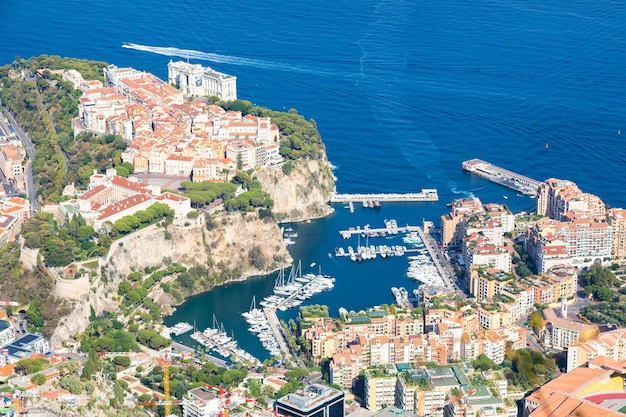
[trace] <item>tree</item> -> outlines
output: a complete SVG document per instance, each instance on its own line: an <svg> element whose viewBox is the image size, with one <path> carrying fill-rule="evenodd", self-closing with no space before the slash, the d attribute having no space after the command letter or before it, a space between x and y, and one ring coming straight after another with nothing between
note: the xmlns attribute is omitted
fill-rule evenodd
<svg viewBox="0 0 626 417"><path fill-rule="evenodd" d="M494 361L484 354L480 354L476 360L472 361L472 365L475 369L483 371L488 370L496 369L498 367L497 366Z"/></svg>
<svg viewBox="0 0 626 417"><path fill-rule="evenodd" d="M131 362L130 358L127 356L115 356L113 359L113 363L122 367L127 368L130 366Z"/></svg>
<svg viewBox="0 0 626 417"><path fill-rule="evenodd" d="M78 240L83 241L84 241L91 238L91 237L95 235L95 231L92 226L86 225L82 226L78 226L77 236Z"/></svg>
<svg viewBox="0 0 626 417"><path fill-rule="evenodd" d="M35 373L31 378L31 382L39 386L40 386L46 383L46 378L44 374L42 373Z"/></svg>
<svg viewBox="0 0 626 417"><path fill-rule="evenodd" d="M60 384L61 387L68 390L71 393L76 395L80 394L83 390L83 386L78 377L73 375L69 375L61 379Z"/></svg>

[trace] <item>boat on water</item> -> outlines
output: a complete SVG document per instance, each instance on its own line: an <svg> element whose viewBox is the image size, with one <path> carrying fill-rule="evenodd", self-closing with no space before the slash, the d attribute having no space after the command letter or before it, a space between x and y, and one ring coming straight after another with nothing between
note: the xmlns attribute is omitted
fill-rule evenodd
<svg viewBox="0 0 626 417"><path fill-rule="evenodd" d="M190 324L186 322L179 322L169 329L170 336L171 335L178 336L186 333L192 330L193 326Z"/></svg>
<svg viewBox="0 0 626 417"><path fill-rule="evenodd" d="M291 239L286 237L286 238L283 239L284 244L287 245L292 245L296 243L295 241Z"/></svg>
<svg viewBox="0 0 626 417"><path fill-rule="evenodd" d="M503 196L504 199L508 199L508 196L504 195Z"/></svg>
<svg viewBox="0 0 626 417"><path fill-rule="evenodd" d="M364 208L367 208L368 207L368 203L367 201L363 201L362 204Z"/></svg>
<svg viewBox="0 0 626 417"><path fill-rule="evenodd" d="M314 263L313 261L310 265L310 267L315 267L316 265L315 261Z"/></svg>

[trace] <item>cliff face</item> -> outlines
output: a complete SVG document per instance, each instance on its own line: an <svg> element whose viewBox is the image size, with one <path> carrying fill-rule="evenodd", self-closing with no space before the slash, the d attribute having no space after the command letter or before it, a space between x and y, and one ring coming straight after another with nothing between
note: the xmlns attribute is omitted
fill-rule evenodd
<svg viewBox="0 0 626 417"><path fill-rule="evenodd" d="M118 240L113 243L106 259L100 259L100 269L107 275L106 283L98 278L86 294L82 292L80 298L66 292L65 297L78 299L74 310L68 318L62 322L53 335L51 342L52 346L56 346L73 335L84 331L88 325L90 306L94 307L96 314L116 308L111 298L117 291L118 284L131 272L142 270L146 267L160 266L172 262L189 267L199 265L207 267L213 266L213 271L224 276L226 282L246 279L247 277L267 274L279 269L282 265L291 263L292 259L285 247L278 225L273 221L260 220L256 214L250 213L244 217L241 213L227 214L222 213L215 216L210 224L209 231L202 215L197 219L172 224L167 229L154 225ZM206 291L211 288L197 288L196 292ZM160 300L168 300L166 293ZM157 288L154 294L163 294ZM77 285L74 290L80 291Z"/></svg>
<svg viewBox="0 0 626 417"><path fill-rule="evenodd" d="M113 244L104 268L108 271L109 275L123 277L134 271L140 270L147 266L160 266L168 262L174 262L187 266L200 265L207 266L220 264L224 270L239 271L238 276L232 275L231 280L245 279L246 277L266 274L279 268L282 261L290 262L291 258L285 247L276 222L260 220L256 214L250 212L244 217L241 213L229 214L221 213L214 217L209 231L202 216L186 223L168 226L169 237L162 227L155 226L127 237L125 241Z"/></svg>
<svg viewBox="0 0 626 417"><path fill-rule="evenodd" d="M272 167L265 167L255 175L263 185L263 189L269 193L274 201L273 212L280 221L302 221L307 219L323 217L332 213L333 209L327 203L335 191L335 183L329 162L324 157L323 161L303 159ZM285 165L289 166L286 170Z"/></svg>

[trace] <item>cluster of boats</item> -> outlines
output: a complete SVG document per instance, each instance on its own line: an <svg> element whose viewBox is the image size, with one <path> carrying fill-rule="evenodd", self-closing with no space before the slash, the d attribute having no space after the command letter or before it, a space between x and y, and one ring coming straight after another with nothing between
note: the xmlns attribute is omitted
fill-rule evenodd
<svg viewBox="0 0 626 417"><path fill-rule="evenodd" d="M392 293L394 296L397 304L403 307L410 308L413 306L409 300L408 291L403 287L398 288L394 287L391 288Z"/></svg>
<svg viewBox="0 0 626 417"><path fill-rule="evenodd" d="M295 244L295 240L292 240L298 237L298 233L293 231L293 228L289 227L285 229L284 228L283 237L283 241L286 245L290 245Z"/></svg>
<svg viewBox="0 0 626 417"><path fill-rule="evenodd" d="M369 208L380 209L381 206L380 201L363 201L362 204L364 208Z"/></svg>
<svg viewBox="0 0 626 417"><path fill-rule="evenodd" d="M214 315L214 327L210 327L201 332L197 331L191 335L191 338L212 352L215 352L226 358L235 357L235 360L257 364L260 362L255 357L238 346L238 342L226 333L223 324L218 324Z"/></svg>
<svg viewBox="0 0 626 417"><path fill-rule="evenodd" d="M398 229L397 221L394 219L389 220L385 219L384 221L385 227L386 228L388 233L394 235L398 234L399 230Z"/></svg>
<svg viewBox="0 0 626 417"><path fill-rule="evenodd" d="M411 246L416 247L425 247L423 242L418 232L414 231L408 233L402 238L404 243Z"/></svg>
<svg viewBox="0 0 626 417"><path fill-rule="evenodd" d="M300 305L306 300L310 298L314 295L326 290L330 290L334 288L335 278L327 275L318 274L309 273L305 274L301 274L301 263L299 262L297 266L292 268L289 277L285 278L284 268L279 274L275 281L274 289L273 290L274 294L263 299L259 304L263 307L277 309L283 311Z"/></svg>
<svg viewBox="0 0 626 417"><path fill-rule="evenodd" d="M422 254L418 252L418 255L409 257L409 264L407 274L409 278L416 280L424 284L439 287L445 287L444 281L440 274L440 273L435 264L425 250Z"/></svg>
<svg viewBox="0 0 626 417"><path fill-rule="evenodd" d="M249 311L242 313L242 315L250 326L249 331L256 334L264 348L273 356L277 356L281 354L281 350L277 339L271 327L268 319L262 310L256 307L254 298L253 297L252 305Z"/></svg>
<svg viewBox="0 0 626 417"><path fill-rule="evenodd" d="M168 329L171 338L172 334L174 336L179 336L188 332L192 330L193 326L190 324L186 322L179 322L172 327Z"/></svg>
<svg viewBox="0 0 626 417"><path fill-rule="evenodd" d="M356 250L349 246L346 251L340 247L335 249L335 256L340 257L349 257L351 261L355 261L360 262L364 260L375 259L379 256L383 258L398 256L402 256L405 254L407 247L400 245L382 245L374 246L376 245L363 246L359 245Z"/></svg>

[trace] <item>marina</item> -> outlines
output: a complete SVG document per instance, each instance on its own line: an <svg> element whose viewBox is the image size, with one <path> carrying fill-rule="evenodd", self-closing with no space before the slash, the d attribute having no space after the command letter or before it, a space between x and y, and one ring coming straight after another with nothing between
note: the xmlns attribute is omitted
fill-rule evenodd
<svg viewBox="0 0 626 417"><path fill-rule="evenodd" d="M191 338L207 349L207 352L213 352L217 353L223 357L228 358L235 362L250 363L257 366L260 363L258 359L243 349L239 347L237 342L232 335L229 337L224 328L223 323L218 323L215 315L213 315L213 327L209 327L201 332L199 331L192 333Z"/></svg>
<svg viewBox="0 0 626 417"><path fill-rule="evenodd" d="M466 171L477 175L487 179L495 183L529 196L536 196L541 182L522 175L491 164L485 161L476 158L469 160L463 161L462 165L462 169Z"/></svg>
<svg viewBox="0 0 626 417"><path fill-rule="evenodd" d="M331 203L365 202L368 208L371 201L374 209L376 202L434 202L438 201L438 193L437 189L422 189L421 192L415 193L380 193L358 194L336 194L329 199Z"/></svg>

